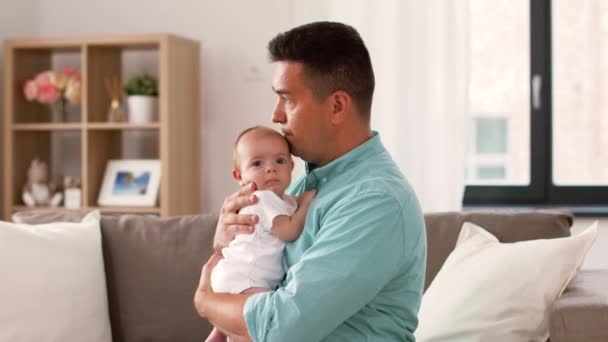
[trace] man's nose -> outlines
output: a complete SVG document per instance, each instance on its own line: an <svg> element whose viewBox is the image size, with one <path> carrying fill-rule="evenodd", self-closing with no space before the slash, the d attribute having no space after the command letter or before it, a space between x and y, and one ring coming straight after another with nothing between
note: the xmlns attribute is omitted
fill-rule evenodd
<svg viewBox="0 0 608 342"><path fill-rule="evenodd" d="M272 114L272 121L275 123L285 123L286 121L286 116L284 111L277 105L274 110Z"/></svg>

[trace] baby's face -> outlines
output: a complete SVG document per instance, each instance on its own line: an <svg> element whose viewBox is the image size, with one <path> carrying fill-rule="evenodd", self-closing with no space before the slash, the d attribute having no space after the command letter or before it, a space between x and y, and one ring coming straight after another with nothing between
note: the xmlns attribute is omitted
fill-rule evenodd
<svg viewBox="0 0 608 342"><path fill-rule="evenodd" d="M250 182L255 182L258 190L269 190L275 192L278 196L282 195L291 182L291 173L293 169L293 163L287 143L281 136L264 132L253 131L241 138L237 147L237 151L239 170L235 170L235 177L242 184Z"/></svg>

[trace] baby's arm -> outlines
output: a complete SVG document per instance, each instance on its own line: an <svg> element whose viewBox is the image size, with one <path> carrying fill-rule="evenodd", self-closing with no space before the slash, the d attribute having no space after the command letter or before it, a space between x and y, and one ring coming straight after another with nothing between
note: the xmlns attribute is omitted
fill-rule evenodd
<svg viewBox="0 0 608 342"><path fill-rule="evenodd" d="M302 194L298 199L298 208L291 216L285 215L278 215L273 220L272 229L272 233L281 240L286 241L294 241L299 237L303 229L305 217L310 203L315 195L315 191L309 191Z"/></svg>

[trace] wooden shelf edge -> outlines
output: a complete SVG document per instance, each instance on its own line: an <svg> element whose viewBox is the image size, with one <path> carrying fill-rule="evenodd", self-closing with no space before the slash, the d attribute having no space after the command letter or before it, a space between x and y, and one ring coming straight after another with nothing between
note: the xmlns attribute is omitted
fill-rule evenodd
<svg viewBox="0 0 608 342"><path fill-rule="evenodd" d="M99 210L103 213L114 213L137 214L160 214L161 209L157 207L98 207L92 206L79 208L75 209L71 209L62 207L38 207L16 206L12 206L12 212L27 211L38 211L61 212L81 212L86 211Z"/></svg>
<svg viewBox="0 0 608 342"><path fill-rule="evenodd" d="M81 130L83 126L81 123L18 123L12 125L12 130L15 131L60 131Z"/></svg>
<svg viewBox="0 0 608 342"><path fill-rule="evenodd" d="M94 210L98 209L103 213L110 213L141 214L160 214L161 209L158 207L122 207L116 206L118 207L87 207L86 210Z"/></svg>
<svg viewBox="0 0 608 342"><path fill-rule="evenodd" d="M188 39L188 38L168 33L158 32L159 33L129 34L116 34L100 35L53 37L13 37L6 40L13 48L24 49L38 49L42 48L53 49L66 49L75 50L87 46L104 46L143 47L156 47L162 40L174 37L179 38Z"/></svg>
<svg viewBox="0 0 608 342"><path fill-rule="evenodd" d="M130 130L153 129L160 129L160 122L154 122L152 123L139 124L127 123L87 123L86 128L90 130Z"/></svg>
<svg viewBox="0 0 608 342"><path fill-rule="evenodd" d="M34 207L22 206L12 206L12 212L27 211L39 211L60 212L79 212L84 210L82 208L76 209L71 209L63 207L48 207L38 206Z"/></svg>
<svg viewBox="0 0 608 342"><path fill-rule="evenodd" d="M17 123L12 125L12 131L58 131L81 130L83 127L90 130L151 130L160 129L160 122L154 122L152 123L139 124L125 123Z"/></svg>

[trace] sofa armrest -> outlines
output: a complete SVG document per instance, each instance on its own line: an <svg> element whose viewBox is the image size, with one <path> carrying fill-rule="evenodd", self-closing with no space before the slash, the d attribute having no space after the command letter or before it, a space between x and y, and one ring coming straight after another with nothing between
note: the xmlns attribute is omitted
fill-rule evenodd
<svg viewBox="0 0 608 342"><path fill-rule="evenodd" d="M591 271L579 271L572 280L562 295L554 304L550 310L550 342L577 342L581 341L590 342L608 341L608 295L608 270L595 270Z"/></svg>

